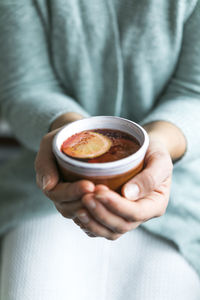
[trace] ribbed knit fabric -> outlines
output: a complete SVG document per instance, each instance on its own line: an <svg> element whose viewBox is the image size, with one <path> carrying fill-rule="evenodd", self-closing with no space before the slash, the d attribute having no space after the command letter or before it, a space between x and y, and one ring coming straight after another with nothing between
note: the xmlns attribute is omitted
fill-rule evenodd
<svg viewBox="0 0 200 300"><path fill-rule="evenodd" d="M0 0L0 112L6 118L19 141L31 150L23 152L21 156L3 167L0 171L0 231L4 232L27 218L32 214L46 214L47 210L53 212L54 210L49 202L36 187L34 169L34 158L42 137L47 132L52 121L65 112L75 111L84 115L112 115L117 114L142 124L157 120L165 120L173 123L181 129L187 140L187 154L175 166L170 202L166 213L163 217L147 222L144 226L150 231L172 240L178 245L180 251L200 274L200 216L199 193L200 171L200 45L200 0L157 0L153 1L113 0L19 0Z"/></svg>
<svg viewBox="0 0 200 300"><path fill-rule="evenodd" d="M57 214L44 218L32 219L11 232L3 239L2 248L2 261L0 293L2 300L125 300L200 300L200 281L197 275L175 248L173 244L140 229L135 230L127 234L118 240L113 242L100 238L91 239L69 220L66 220Z"/></svg>

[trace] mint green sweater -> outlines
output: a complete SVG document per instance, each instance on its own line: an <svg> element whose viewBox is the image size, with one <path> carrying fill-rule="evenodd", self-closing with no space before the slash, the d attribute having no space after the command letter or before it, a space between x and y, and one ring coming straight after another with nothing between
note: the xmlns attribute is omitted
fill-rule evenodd
<svg viewBox="0 0 200 300"><path fill-rule="evenodd" d="M73 111L86 115L117 115L142 123L158 120L165 120L173 123L181 129L187 140L187 153L175 166L170 201L166 214L162 217L147 222L143 226L152 232L175 242L181 252L200 275L200 121L200 0L156 0L152 1L116 0L0 0L0 104L1 114L9 122L14 134L25 148L19 157L0 167L0 222L1 234L32 215L54 213L55 209L48 199L36 188L34 176L34 158L42 137L48 132L51 122L61 114Z"/></svg>

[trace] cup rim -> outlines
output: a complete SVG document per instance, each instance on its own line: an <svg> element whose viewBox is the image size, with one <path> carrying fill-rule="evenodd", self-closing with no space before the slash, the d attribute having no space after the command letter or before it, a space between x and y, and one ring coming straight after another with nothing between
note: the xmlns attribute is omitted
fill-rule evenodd
<svg viewBox="0 0 200 300"><path fill-rule="evenodd" d="M53 152L57 158L58 157L62 162L62 163L76 167L80 169L85 169L86 168L92 170L96 169L97 170L103 170L110 169L110 168L114 169L126 164L126 165L138 159L143 156L147 149L149 144L149 138L147 132L138 124L130 120L124 118L113 116L97 116L93 117L90 117L79 120L73 122L63 126L60 131L56 134L53 140ZM109 119L109 118L122 120L137 127L143 135L144 141L140 148L134 153L126 157L112 162L98 163L89 163L76 160L64 154L58 149L57 142L58 139L60 134L69 127L76 123L80 123L84 121L94 119L92 120L99 119ZM83 129L78 132L84 131L84 127Z"/></svg>

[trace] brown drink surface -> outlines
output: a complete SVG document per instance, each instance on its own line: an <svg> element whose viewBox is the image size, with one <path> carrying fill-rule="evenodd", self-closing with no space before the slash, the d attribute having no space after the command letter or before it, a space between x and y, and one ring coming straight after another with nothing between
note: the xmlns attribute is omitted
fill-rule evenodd
<svg viewBox="0 0 200 300"><path fill-rule="evenodd" d="M108 138L112 142L111 145L107 151L101 155L97 157L83 159L85 158L79 158L73 157L73 159L89 163L103 163L116 161L129 156L139 150L140 146L140 145L136 138L124 132L118 130L110 129L96 129L92 130L87 130L82 133L84 133L93 132L104 136ZM69 138L65 141L64 142L61 147L61 150L66 156L65 147L70 139L77 138L75 137L81 133L78 133Z"/></svg>

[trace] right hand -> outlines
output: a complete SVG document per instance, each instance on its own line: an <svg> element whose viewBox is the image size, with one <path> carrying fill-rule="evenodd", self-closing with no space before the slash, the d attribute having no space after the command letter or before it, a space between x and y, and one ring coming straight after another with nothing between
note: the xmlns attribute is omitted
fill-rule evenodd
<svg viewBox="0 0 200 300"><path fill-rule="evenodd" d="M86 180L82 180L72 183L64 182L60 181L59 171L56 162L54 155L52 151L52 141L59 128L45 135L41 141L40 148L36 157L35 163L36 179L37 184L47 197L53 201L57 209L64 217L69 218L74 218L78 210L83 207L81 202L81 198L88 193L93 193L95 189L95 185L91 182ZM59 124L59 127L64 125L68 123L65 117L62 123L57 119L55 124ZM54 125L51 129L55 129Z"/></svg>

